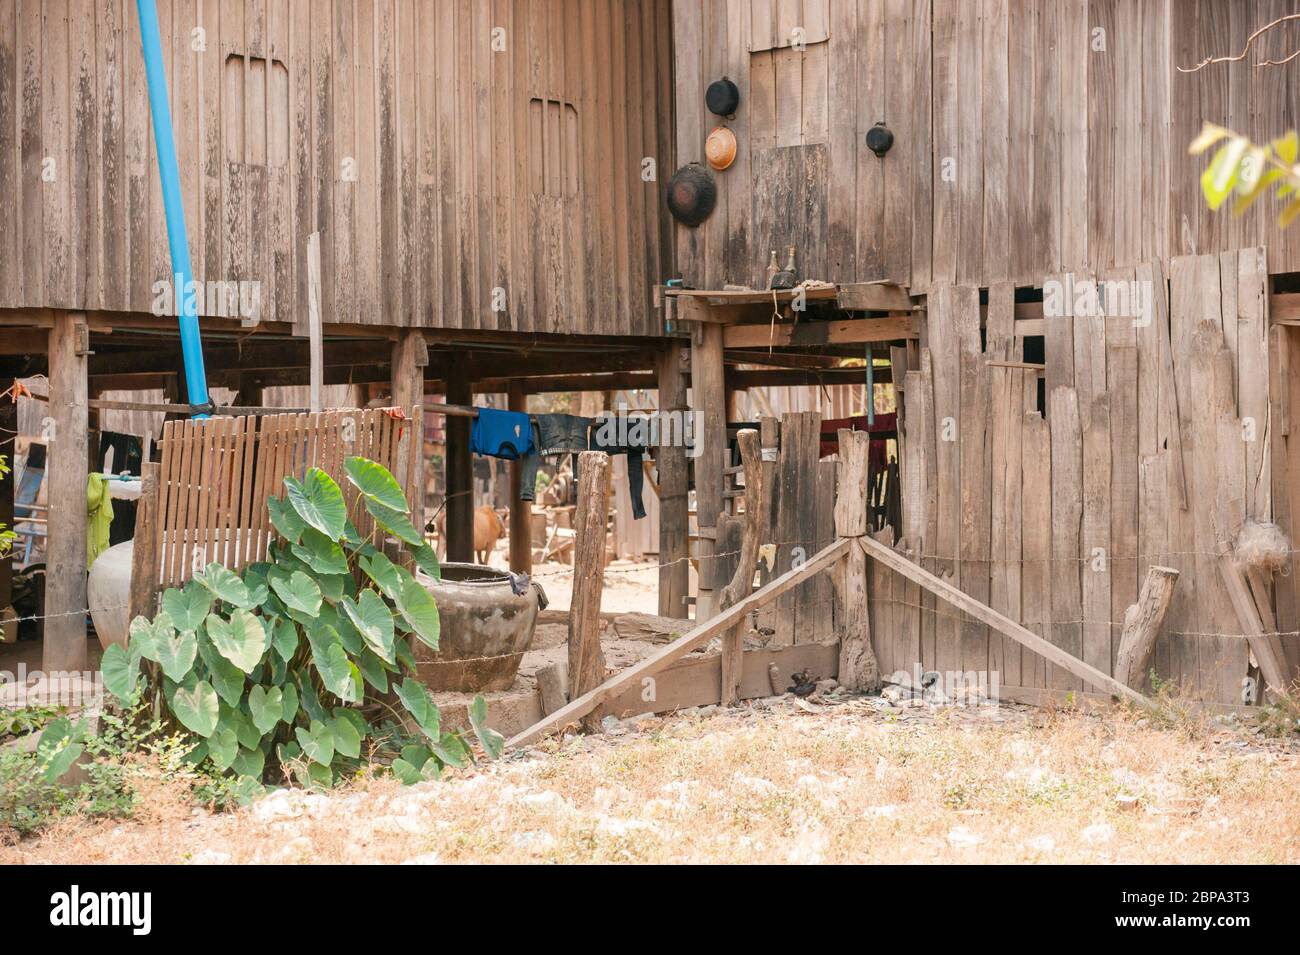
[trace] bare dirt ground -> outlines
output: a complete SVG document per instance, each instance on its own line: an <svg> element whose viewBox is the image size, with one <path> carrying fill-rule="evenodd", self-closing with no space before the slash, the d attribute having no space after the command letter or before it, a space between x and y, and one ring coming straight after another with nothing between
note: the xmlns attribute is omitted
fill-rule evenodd
<svg viewBox="0 0 1300 955"><path fill-rule="evenodd" d="M832 697L815 704L785 696L726 711L689 712L661 719L611 723L606 734L552 741L495 765L410 788L374 779L328 795L281 791L235 813L208 814L165 788L147 795L145 816L123 823L64 822L40 838L0 849L2 863L491 862L898 862L1297 863L1300 855L1300 745L1268 739L1242 725L1195 719L1157 728L1146 716L1111 710L1104 716L1005 705L961 708L893 705L879 698Z"/></svg>

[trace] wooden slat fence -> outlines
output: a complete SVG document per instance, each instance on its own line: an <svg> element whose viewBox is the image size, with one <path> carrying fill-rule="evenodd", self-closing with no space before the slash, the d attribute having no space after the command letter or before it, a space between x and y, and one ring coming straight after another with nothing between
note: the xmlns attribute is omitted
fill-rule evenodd
<svg viewBox="0 0 1300 955"><path fill-rule="evenodd" d="M1042 369L1025 360L1027 337L1014 317L1012 285L994 286L984 300L974 287L939 286L929 297L928 337L893 379L902 383L900 437L904 507L899 548L925 568L1106 674L1112 674L1123 618L1151 564L1172 567L1182 573L1152 664L1159 676L1204 701L1240 705L1249 649L1217 568L1218 552L1248 517L1266 522L1275 516L1271 449L1281 432L1269 409L1268 269L1262 247L1158 261L1106 273L1046 276L1043 289L1077 305L1079 284L1096 279L1110 313L1055 313L1051 301L1028 332L1043 339ZM1064 691L1083 689L1080 679L924 593L892 571L876 564L870 569L872 630L882 670L997 671L1004 686ZM1291 653L1298 638L1282 637Z"/></svg>
<svg viewBox="0 0 1300 955"><path fill-rule="evenodd" d="M169 421L164 425L152 531L158 583L163 587L179 585L214 560L233 570L266 558L273 531L266 503L268 497L283 495L285 476L301 479L310 466L319 467L331 475L343 490L351 518L364 537L374 533L374 523L363 509L353 508L357 492L346 480L343 459L356 454L377 461L393 472L411 499L421 459L418 437L421 415L419 409L344 409L324 412ZM397 474L398 449L416 435L405 474ZM418 528L424 519L418 511L411 516Z"/></svg>

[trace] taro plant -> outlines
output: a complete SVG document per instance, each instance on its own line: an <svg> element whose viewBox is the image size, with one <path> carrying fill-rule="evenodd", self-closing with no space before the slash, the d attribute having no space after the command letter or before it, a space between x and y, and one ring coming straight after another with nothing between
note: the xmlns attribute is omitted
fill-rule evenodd
<svg viewBox="0 0 1300 955"><path fill-rule="evenodd" d="M107 689L125 703L144 695L166 717L198 738L191 759L253 783L289 773L302 785L325 788L373 763L387 763L395 776L408 783L438 776L444 766L465 766L474 756L463 735L442 729L437 708L416 675L411 639L437 650L440 614L431 596L409 570L359 535L338 484L324 471L312 467L301 481L285 477L285 494L266 502L276 534L266 561L250 564L240 575L214 562L183 586L163 592L160 611L151 621L139 616L131 622L127 648L111 646L101 663ZM386 534L399 540L416 565L435 578L440 575L436 556L412 523L401 487L382 465L358 456L345 460L346 479L357 489L356 501ZM485 726L486 707L480 697L471 708L471 726L489 758L501 754L502 737ZM420 732L396 730L394 698Z"/></svg>

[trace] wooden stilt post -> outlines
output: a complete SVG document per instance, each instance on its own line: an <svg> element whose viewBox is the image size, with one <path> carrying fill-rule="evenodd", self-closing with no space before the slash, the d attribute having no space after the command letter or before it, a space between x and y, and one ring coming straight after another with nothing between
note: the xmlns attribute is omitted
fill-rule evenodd
<svg viewBox="0 0 1300 955"><path fill-rule="evenodd" d="M517 573L530 573L532 569L531 503L520 498L523 488L523 460L514 460L509 463L510 506L509 519L509 562L511 570ZM509 410L523 413L527 411L526 397L521 383L512 380L507 393Z"/></svg>
<svg viewBox="0 0 1300 955"><path fill-rule="evenodd" d="M450 415L445 423L446 441L445 466L446 517L445 528L447 538L446 551L448 560L466 562L473 561L473 465L469 444L471 418ZM452 361L447 370L447 400L449 404L472 405L472 389L463 367Z"/></svg>
<svg viewBox="0 0 1300 955"><path fill-rule="evenodd" d="M395 476L402 485L412 509L412 519L418 529L423 526L423 486L421 462L423 448L422 415L424 396L424 370L428 363L427 343L419 329L402 329L392 349L391 371L393 403L413 414L416 420L402 430L395 462L396 471Z"/></svg>
<svg viewBox="0 0 1300 955"><path fill-rule="evenodd" d="M844 625L840 635L839 683L849 689L871 691L880 687L879 665L871 643L868 600L866 554L860 546L854 546L848 550L841 573L834 576L844 614ZM839 433L839 464L834 516L837 537L861 540L869 533L870 523L867 505L870 437L868 433L841 429Z"/></svg>
<svg viewBox="0 0 1300 955"><path fill-rule="evenodd" d="M605 663L600 644L599 617L605 555L609 478L609 459L607 453L587 451L579 454L578 494L576 507L573 586L569 618L568 661L570 696L575 699L600 685L605 679ZM596 729L600 723L595 714L587 714L581 722L585 729Z"/></svg>
<svg viewBox="0 0 1300 955"><path fill-rule="evenodd" d="M46 673L87 669L86 606L87 476L88 472L87 357L89 350L88 328L84 314L57 312L49 336L50 419L47 432L49 452L49 503L43 661Z"/></svg>
<svg viewBox="0 0 1300 955"><path fill-rule="evenodd" d="M0 400L0 457L4 458L9 469L7 473L0 474L0 526L11 531L14 523L15 480L12 442L6 442L6 438L17 433L17 404L6 397ZM11 616L8 612L12 603L12 577L13 557L12 553L0 557L0 630L7 631L5 638L11 641L15 639L16 624L6 624L5 619ZM13 386L13 379L0 378L0 394Z"/></svg>
<svg viewBox="0 0 1300 955"><path fill-rule="evenodd" d="M682 618L689 616L685 600L689 592L689 545L688 478L685 439L687 405L682 348L672 345L661 353L658 364L658 400L660 415L660 441L656 457L659 494L659 616Z"/></svg>
<svg viewBox="0 0 1300 955"><path fill-rule="evenodd" d="M718 518L723 509L724 475L727 445L725 410L725 375L723 359L723 325L715 323L699 323L692 336L691 357L691 405L696 427L694 464L699 565L696 620L706 620L716 612L717 592L723 584L718 578L718 562L713 559Z"/></svg>
<svg viewBox="0 0 1300 955"><path fill-rule="evenodd" d="M737 438L745 474L745 520L738 564L732 579L720 594L719 611L724 611L751 594L761 545L766 534L768 503L760 450L759 433L751 428L739 432ZM743 639L749 622L743 621L723 635L721 669L721 705L733 705L739 697L742 669Z"/></svg>

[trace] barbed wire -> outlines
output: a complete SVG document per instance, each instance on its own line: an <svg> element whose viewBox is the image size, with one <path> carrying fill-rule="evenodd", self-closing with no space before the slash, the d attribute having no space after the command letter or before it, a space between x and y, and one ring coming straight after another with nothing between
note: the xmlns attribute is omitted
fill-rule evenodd
<svg viewBox="0 0 1300 955"><path fill-rule="evenodd" d="M868 598L868 605L890 604L924 612L963 624L973 624L983 627L989 626L974 617L958 612L953 612L892 597L877 596L871 593ZM1284 631L1269 631L1258 634L1235 633L1231 632L1170 630L1165 633L1170 636L1204 638L1248 639L1260 637L1300 637L1300 630ZM1062 626L1105 626L1109 628L1122 629L1122 622L1105 619L1086 618L1082 619L1035 621L1037 625L1047 628ZM1031 631L1034 627L1028 623L1020 623ZM1037 634L1046 638L1045 634Z"/></svg>

